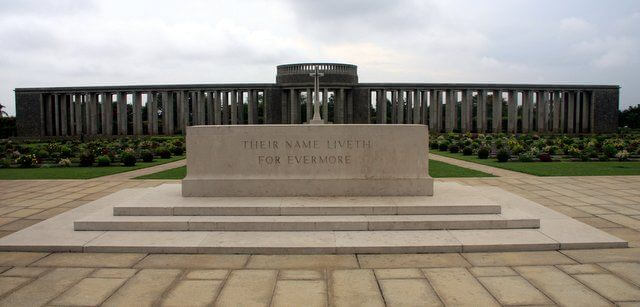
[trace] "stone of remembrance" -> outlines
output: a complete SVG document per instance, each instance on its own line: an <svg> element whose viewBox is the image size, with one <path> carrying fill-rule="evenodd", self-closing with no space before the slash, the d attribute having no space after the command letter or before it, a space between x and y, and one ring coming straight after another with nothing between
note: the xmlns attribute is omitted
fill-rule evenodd
<svg viewBox="0 0 640 307"><path fill-rule="evenodd" d="M433 181L428 174L428 128L422 125L250 125L246 126L194 126L187 129L187 176L182 182L182 196L425 196L433 194Z"/></svg>

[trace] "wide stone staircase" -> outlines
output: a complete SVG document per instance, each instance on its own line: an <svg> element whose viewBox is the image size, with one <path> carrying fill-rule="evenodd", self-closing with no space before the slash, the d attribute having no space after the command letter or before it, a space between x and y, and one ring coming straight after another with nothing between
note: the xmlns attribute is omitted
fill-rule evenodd
<svg viewBox="0 0 640 307"><path fill-rule="evenodd" d="M106 208L82 219L75 221L74 226L77 231L278 231L365 231L507 229L539 228L540 220L526 216L506 216L502 214L500 205L481 196L462 193L445 195L409 197L261 197L180 197L180 185L163 185L152 189L134 199L117 204L112 208Z"/></svg>

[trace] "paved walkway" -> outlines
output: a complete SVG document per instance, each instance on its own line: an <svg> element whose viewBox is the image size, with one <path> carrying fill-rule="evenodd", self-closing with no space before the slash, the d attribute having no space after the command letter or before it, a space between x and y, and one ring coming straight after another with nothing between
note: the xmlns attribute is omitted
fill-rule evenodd
<svg viewBox="0 0 640 307"><path fill-rule="evenodd" d="M465 305L476 306L499 305L533 305L606 306L614 304L637 306L640 302L640 176L574 177L528 177L437 179L472 185L492 185L511 191L629 241L630 249L572 250L540 252L368 255L300 255L278 256L252 255L173 255L118 253L111 254L25 253L16 252L0 253L0 306L91 305L129 306L134 305L209 305L213 302L221 306L271 305L276 306L333 306ZM163 181L129 180L110 180L104 178L93 180L0 181L0 236L29 226L47 218L124 188L154 186Z"/></svg>
<svg viewBox="0 0 640 307"><path fill-rule="evenodd" d="M458 166L471 169L480 171L501 177L526 177L533 178L538 177L532 175L508 170L471 162L461 160L431 153L430 152L429 158L433 160L439 161Z"/></svg>
<svg viewBox="0 0 640 307"><path fill-rule="evenodd" d="M96 178L96 180L117 180L132 179L137 177L154 173L175 168L187 165L186 164L186 159L176 161L167 163L146 168L135 170L127 172L119 173L107 176Z"/></svg>

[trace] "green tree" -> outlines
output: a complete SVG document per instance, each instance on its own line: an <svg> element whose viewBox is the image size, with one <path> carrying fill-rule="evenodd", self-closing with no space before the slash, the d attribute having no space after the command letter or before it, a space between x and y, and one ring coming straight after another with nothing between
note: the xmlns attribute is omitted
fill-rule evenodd
<svg viewBox="0 0 640 307"><path fill-rule="evenodd" d="M619 110L619 127L628 127L634 129L640 129L640 104L635 106L631 106L627 109L621 112Z"/></svg>

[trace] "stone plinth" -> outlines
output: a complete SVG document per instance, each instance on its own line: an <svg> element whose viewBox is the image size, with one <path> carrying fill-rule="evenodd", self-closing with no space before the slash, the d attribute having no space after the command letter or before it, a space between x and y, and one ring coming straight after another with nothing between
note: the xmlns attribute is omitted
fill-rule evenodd
<svg viewBox="0 0 640 307"><path fill-rule="evenodd" d="M247 125L243 126L193 126L187 128L187 175L182 182L182 196L424 196L433 195L433 180L428 174L428 127L424 125Z"/></svg>

